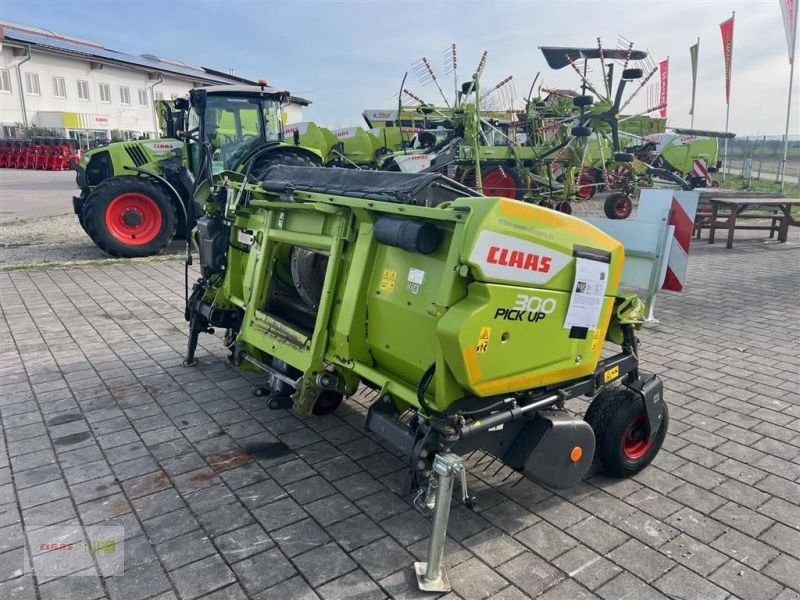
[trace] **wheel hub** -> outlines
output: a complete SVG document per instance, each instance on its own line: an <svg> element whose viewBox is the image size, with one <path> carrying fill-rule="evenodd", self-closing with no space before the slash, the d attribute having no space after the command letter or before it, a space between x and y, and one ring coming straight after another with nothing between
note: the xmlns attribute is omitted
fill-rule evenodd
<svg viewBox="0 0 800 600"><path fill-rule="evenodd" d="M646 416L640 416L630 424L625 433L623 440L623 452L626 458L633 460L638 459L645 455L653 445L654 441L650 437Z"/></svg>
<svg viewBox="0 0 800 600"><path fill-rule="evenodd" d="M129 227L133 228L137 227L141 225L143 221L143 217L140 211L134 208L131 208L126 210L122 216L122 220L125 225Z"/></svg>
<svg viewBox="0 0 800 600"><path fill-rule="evenodd" d="M137 192L126 192L119 195L108 204L105 215L105 224L109 234L122 243L135 246L147 244L157 238L163 227L163 217L160 207L150 196Z"/></svg>

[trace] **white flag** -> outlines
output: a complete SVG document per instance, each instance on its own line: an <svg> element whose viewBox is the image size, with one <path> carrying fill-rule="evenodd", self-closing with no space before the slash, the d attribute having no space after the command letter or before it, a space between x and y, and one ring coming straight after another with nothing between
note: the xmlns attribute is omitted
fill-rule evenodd
<svg viewBox="0 0 800 600"><path fill-rule="evenodd" d="M781 7L786 33L790 65L793 61L795 52L797 11L797 4L796 0L779 0Z"/></svg>

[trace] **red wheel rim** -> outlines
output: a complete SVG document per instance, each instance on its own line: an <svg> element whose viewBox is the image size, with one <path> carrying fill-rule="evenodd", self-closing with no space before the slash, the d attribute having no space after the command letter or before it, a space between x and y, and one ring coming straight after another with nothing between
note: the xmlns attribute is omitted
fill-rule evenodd
<svg viewBox="0 0 800 600"><path fill-rule="evenodd" d="M121 194L111 201L106 211L105 222L107 229L114 238L127 245L143 245L153 241L161 231L162 225L162 214L157 204L150 197L139 193L130 192Z"/></svg>
<svg viewBox="0 0 800 600"><path fill-rule="evenodd" d="M620 196L616 201L614 205L614 210L617 216L624 218L630 215L631 209L631 204L629 199L624 196Z"/></svg>
<svg viewBox="0 0 800 600"><path fill-rule="evenodd" d="M642 458L653 446L654 440L650 438L650 434L646 416L643 415L636 418L629 426L626 430L623 437L623 452L626 458L633 460Z"/></svg>
<svg viewBox="0 0 800 600"><path fill-rule="evenodd" d="M490 171L482 177L482 181L483 193L488 196L495 196L511 198L516 198L517 190L517 185L515 180L504 168L497 168Z"/></svg>
<svg viewBox="0 0 800 600"><path fill-rule="evenodd" d="M589 174L582 174L579 178L576 187L576 195L582 200L587 200L591 198L594 192L595 179Z"/></svg>

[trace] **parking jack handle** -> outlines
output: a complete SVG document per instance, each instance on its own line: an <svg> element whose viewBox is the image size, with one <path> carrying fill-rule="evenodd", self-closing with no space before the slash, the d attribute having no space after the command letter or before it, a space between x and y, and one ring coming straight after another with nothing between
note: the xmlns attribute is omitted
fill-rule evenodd
<svg viewBox="0 0 800 600"><path fill-rule="evenodd" d="M432 529L427 554L427 562L415 562L414 566L419 589L423 591L436 592L449 592L451 588L443 561L454 480L457 471L463 471L464 467L462 459L457 455L450 453L436 455L433 466L434 473L437 478L437 491L433 517Z"/></svg>

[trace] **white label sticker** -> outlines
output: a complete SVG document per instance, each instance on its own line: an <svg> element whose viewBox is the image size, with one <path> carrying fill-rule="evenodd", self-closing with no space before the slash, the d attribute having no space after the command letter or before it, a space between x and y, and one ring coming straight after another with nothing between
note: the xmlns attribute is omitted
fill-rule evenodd
<svg viewBox="0 0 800 600"><path fill-rule="evenodd" d="M408 275L408 281L415 284L422 285L424 281L425 271L414 268L410 268Z"/></svg>
<svg viewBox="0 0 800 600"><path fill-rule="evenodd" d="M565 329L576 327L586 328L594 331L602 308L608 281L609 264L577 257L575 277L571 297L564 324Z"/></svg>
<svg viewBox="0 0 800 600"><path fill-rule="evenodd" d="M158 142L147 142L142 144L152 151L157 152L167 152L183 146L183 142L175 141L162 141Z"/></svg>
<svg viewBox="0 0 800 600"><path fill-rule="evenodd" d="M545 284L556 275L572 260L571 256L544 246L514 237L490 231L481 231L468 261L479 266L486 276L497 279L532 284Z"/></svg>

